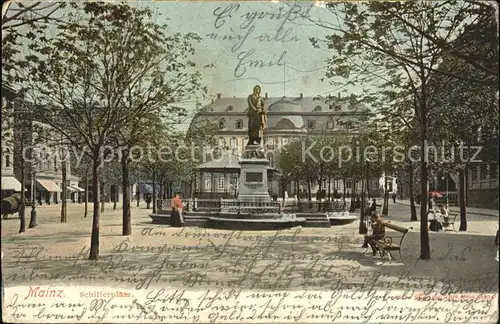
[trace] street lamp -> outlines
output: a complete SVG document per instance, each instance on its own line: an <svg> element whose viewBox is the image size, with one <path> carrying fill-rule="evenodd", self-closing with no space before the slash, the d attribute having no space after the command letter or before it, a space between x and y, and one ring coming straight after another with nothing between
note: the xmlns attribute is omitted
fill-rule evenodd
<svg viewBox="0 0 500 324"><path fill-rule="evenodd" d="M28 227L31 228L38 226L37 220L36 201L35 193L36 193L35 187L36 183L36 170L33 166L32 175L32 208L31 213L30 222Z"/></svg>

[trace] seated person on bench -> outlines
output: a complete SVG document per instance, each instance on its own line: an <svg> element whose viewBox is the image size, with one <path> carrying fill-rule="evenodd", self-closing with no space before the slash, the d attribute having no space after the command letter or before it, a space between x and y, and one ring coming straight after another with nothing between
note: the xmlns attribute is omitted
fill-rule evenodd
<svg viewBox="0 0 500 324"><path fill-rule="evenodd" d="M449 224L449 219L448 210L445 206L441 205L439 205L439 209L440 213L443 218L443 225L446 226Z"/></svg>
<svg viewBox="0 0 500 324"><path fill-rule="evenodd" d="M374 240L378 240L382 239L385 235L385 227L383 221L379 215L375 212L371 214L371 221L372 235L366 235L364 241L364 245L363 243L362 247L367 249L369 244L372 249L372 251L374 256L376 255L377 247L370 243Z"/></svg>

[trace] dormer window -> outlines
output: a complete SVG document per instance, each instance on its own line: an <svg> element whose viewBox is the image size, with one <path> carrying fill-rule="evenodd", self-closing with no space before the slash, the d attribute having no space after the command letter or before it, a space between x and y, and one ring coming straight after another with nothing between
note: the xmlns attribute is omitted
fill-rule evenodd
<svg viewBox="0 0 500 324"><path fill-rule="evenodd" d="M229 105L226 109L226 111L230 112L234 110L234 107L231 105Z"/></svg>
<svg viewBox="0 0 500 324"><path fill-rule="evenodd" d="M333 104L329 106L329 108L330 110L339 111L341 110L341 106L338 104L333 105Z"/></svg>
<svg viewBox="0 0 500 324"><path fill-rule="evenodd" d="M320 112L322 108L322 107L318 105L318 106L315 107L313 111L318 112Z"/></svg>
<svg viewBox="0 0 500 324"><path fill-rule="evenodd" d="M241 120L237 120L236 123L236 129L242 129L243 127L243 121Z"/></svg>

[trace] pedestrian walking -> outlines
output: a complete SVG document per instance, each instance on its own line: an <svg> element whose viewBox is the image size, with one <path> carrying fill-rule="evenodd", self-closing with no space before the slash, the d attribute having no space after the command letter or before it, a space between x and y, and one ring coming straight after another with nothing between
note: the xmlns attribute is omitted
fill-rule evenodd
<svg viewBox="0 0 500 324"><path fill-rule="evenodd" d="M392 194L393 203L396 203L396 194L394 191Z"/></svg>

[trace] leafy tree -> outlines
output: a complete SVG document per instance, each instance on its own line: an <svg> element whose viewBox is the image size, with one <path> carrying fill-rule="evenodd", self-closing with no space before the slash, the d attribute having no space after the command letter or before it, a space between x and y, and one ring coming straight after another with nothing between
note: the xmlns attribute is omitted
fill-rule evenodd
<svg viewBox="0 0 500 324"><path fill-rule="evenodd" d="M430 84L431 74L446 73L439 70L439 64L447 52L447 46L437 46L434 40L422 36L420 31L425 31L432 35L438 33L447 44L452 42L463 26L468 24L463 14L465 6L456 1L449 1L444 5L438 2L426 2L409 1L404 2L336 3L328 3L328 7L339 23L337 26L334 21L317 23L333 33L324 39L323 44L337 54L329 60L328 78L336 76L355 84L363 85L365 91L360 100L379 109L405 97L412 101L413 115L417 122L416 135L423 150L429 139L428 121L433 99ZM430 250L427 226L427 194L428 168L425 154L421 154L420 168L422 203L420 223L421 248L420 259L430 259ZM470 80L477 83L491 83L491 78L484 80ZM313 44L317 46L323 45L317 40L313 40ZM478 69L477 64L469 63ZM413 26L419 26L419 32Z"/></svg>
<svg viewBox="0 0 500 324"><path fill-rule="evenodd" d="M479 157L486 163L497 162L498 152L498 144L499 114L497 93L499 84L479 84L467 81L468 78L479 79L486 79L491 75L483 69L478 69L474 66L465 64L454 56L450 55L445 57L440 65L441 70L462 76L462 78L454 78L444 75L435 75L431 82L432 89L435 99L430 128L434 129L435 139L446 142L451 149L458 153L465 146L483 145L483 154ZM494 18L490 16L485 16L474 25L468 26L456 40L453 45L460 48L462 52L467 53L468 57L477 56L476 61L486 69L497 69L498 63L498 48L497 27ZM455 155L450 163L442 163L439 167L448 172L458 172L459 185L460 231L467 231L466 204L466 174L471 162L463 161ZM480 136L482 140L489 139L491 144L480 142ZM478 164L472 164L473 168Z"/></svg>
<svg viewBox="0 0 500 324"><path fill-rule="evenodd" d="M50 43L39 42L31 47L41 53L47 53L39 63L32 66L29 95L36 106L40 120L52 127L74 146L85 150L92 161L92 169L94 194L93 201L94 205L90 255L90 259L97 259L99 252L99 224L100 206L99 177L102 157L111 154L117 154L114 138L120 132L138 121L138 116L146 116L153 112L160 114L168 110L168 104L175 102L180 94L190 93L200 88L199 73L191 72L194 64L187 58L194 53L191 43L199 38L194 34L182 34L169 35L166 28L153 22L151 10L134 8L124 4L98 3L81 3L77 9L67 14L68 23L60 27L55 37Z"/></svg>
<svg viewBox="0 0 500 324"><path fill-rule="evenodd" d="M45 2L36 2L28 3L9 1L2 6L2 18L1 22L2 30L2 76L3 82L8 83L17 88L23 80L29 77L29 71L24 68L31 62L37 62L39 58L38 53L29 51L31 47L26 48L24 45L32 40L37 39L43 42L47 42L46 32L51 26L65 24L63 17L62 9L66 7L68 3L62 2L49 3ZM26 50L30 52L26 56Z"/></svg>

